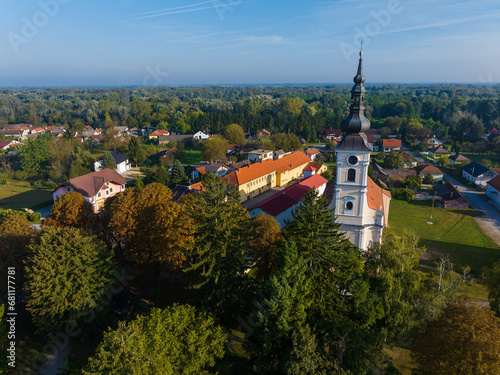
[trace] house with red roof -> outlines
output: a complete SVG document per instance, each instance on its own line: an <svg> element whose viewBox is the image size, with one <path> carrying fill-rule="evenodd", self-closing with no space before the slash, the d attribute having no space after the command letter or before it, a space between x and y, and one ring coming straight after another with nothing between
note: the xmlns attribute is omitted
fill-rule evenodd
<svg viewBox="0 0 500 375"><path fill-rule="evenodd" d="M305 154L312 160L314 161L318 156L322 156L321 152L317 149L313 147L305 150Z"/></svg>
<svg viewBox="0 0 500 375"><path fill-rule="evenodd" d="M453 165L458 164L466 164L471 162L471 160L464 156L460 154L456 154L449 157L450 163L451 164Z"/></svg>
<svg viewBox="0 0 500 375"><path fill-rule="evenodd" d="M7 150L10 148L15 147L21 145L21 143L17 141L13 140L6 139L4 140L0 140L0 149L3 150Z"/></svg>
<svg viewBox="0 0 500 375"><path fill-rule="evenodd" d="M399 139L383 139L383 151L386 152L390 152L397 151L401 150L402 146L402 141Z"/></svg>
<svg viewBox="0 0 500 375"><path fill-rule="evenodd" d="M419 175L422 177L422 181L427 175L433 176L434 182L439 182L443 181L444 173L436 167L430 164L425 164L427 165L423 165L413 168L417 173Z"/></svg>
<svg viewBox="0 0 500 375"><path fill-rule="evenodd" d="M341 129L322 129L320 133L320 138L324 140L333 141L341 141L342 131Z"/></svg>
<svg viewBox="0 0 500 375"><path fill-rule="evenodd" d="M263 212L274 217L277 222L283 227L287 224L285 223L292 218L292 214L302 198L311 190L316 190L320 196L324 193L328 181L318 174L314 174L282 190L277 192L254 207L250 213L251 218L255 216L259 213Z"/></svg>
<svg viewBox="0 0 500 375"><path fill-rule="evenodd" d="M124 191L126 182L124 177L114 170L110 169L106 169L96 172L95 172L71 179L63 183L52 193L54 202L62 195L66 193L66 192L75 191L79 193L93 206L94 212L98 212L103 206L106 200L120 192Z"/></svg>
<svg viewBox="0 0 500 375"><path fill-rule="evenodd" d="M432 147L428 149L428 155L433 158L438 158L444 156L448 156L452 153L441 146L439 144L438 146Z"/></svg>

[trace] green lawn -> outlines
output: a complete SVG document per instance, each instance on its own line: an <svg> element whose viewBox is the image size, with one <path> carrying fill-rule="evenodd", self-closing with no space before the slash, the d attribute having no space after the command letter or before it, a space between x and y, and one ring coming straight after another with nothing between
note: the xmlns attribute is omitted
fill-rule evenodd
<svg viewBox="0 0 500 375"><path fill-rule="evenodd" d="M41 186L30 186L29 182L12 180L9 179L6 185L0 185L0 209L10 209L19 210L23 208L29 208L33 207L37 209L41 208L40 205L45 206L51 204L52 198L51 189Z"/></svg>
<svg viewBox="0 0 500 375"><path fill-rule="evenodd" d="M474 161L478 163L482 160L485 159L492 161L492 165L500 165L500 156L496 155L488 154L481 154L463 153L462 155L466 156L468 158L472 161Z"/></svg>
<svg viewBox="0 0 500 375"><path fill-rule="evenodd" d="M431 205L431 201L417 201L407 202L392 200L390 205L389 230L398 233L405 229L409 229L415 232L420 238L420 245L424 246L436 257L449 253L455 265L462 266L470 265L473 275L480 276L483 266L490 265L500 260L500 248L484 234L475 222L474 217L482 214L475 210L457 210L434 207L432 219L429 219ZM430 265L434 265L434 259L429 259L421 262Z"/></svg>
<svg viewBox="0 0 500 375"><path fill-rule="evenodd" d="M182 164L195 165L199 164L201 160L201 147L195 148L184 147L184 151L186 154L186 156L180 160Z"/></svg>

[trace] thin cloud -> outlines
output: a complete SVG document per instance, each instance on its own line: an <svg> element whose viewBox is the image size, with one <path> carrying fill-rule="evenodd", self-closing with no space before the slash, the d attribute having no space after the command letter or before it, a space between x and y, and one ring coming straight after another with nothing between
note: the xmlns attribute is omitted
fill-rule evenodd
<svg viewBox="0 0 500 375"><path fill-rule="evenodd" d="M190 8L214 2L218 0L208 0L210 1L206 1L194 4L176 7L169 8L153 11L146 12L140 13L133 15L133 17L162 12L166 12L174 10L186 8Z"/></svg>
<svg viewBox="0 0 500 375"><path fill-rule="evenodd" d="M253 2L258 0L251 0L243 1L235 3L224 4L220 4L203 7L193 8L192 7L202 4L210 3L214 3L217 0L206 2L204 3L194 4L190 6L185 6L184 8L188 7L193 9L175 10L173 9L179 9L183 7L171 8L172 11L167 11L163 13L155 14L148 15L140 17L132 18L132 20L144 19L157 17L175 14L192 12L209 9L226 7L231 6L229 7L234 7L241 4Z"/></svg>

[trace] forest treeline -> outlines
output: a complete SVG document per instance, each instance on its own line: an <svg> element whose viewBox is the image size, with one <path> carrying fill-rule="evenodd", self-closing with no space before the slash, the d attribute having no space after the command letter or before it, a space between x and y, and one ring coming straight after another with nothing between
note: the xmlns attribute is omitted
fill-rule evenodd
<svg viewBox="0 0 500 375"><path fill-rule="evenodd" d="M335 86L225 87L212 86L194 87L97 88L58 88L6 89L0 90L0 126L9 123L30 123L34 125L63 125L80 132L87 125L97 128L109 128L115 126L123 126L143 128L150 126L184 133L205 130L213 134L221 133L228 124L239 123L248 133L255 134L264 128L274 133L279 132L293 133L310 141L318 139L321 129L340 128L340 121L348 115L350 85ZM411 141L420 136L431 133L444 138L450 137L455 141L477 142L486 130L500 126L499 85L444 85L368 85L366 97L366 115L372 122L372 128L383 128L388 133L397 134ZM460 123L463 117L470 121Z"/></svg>

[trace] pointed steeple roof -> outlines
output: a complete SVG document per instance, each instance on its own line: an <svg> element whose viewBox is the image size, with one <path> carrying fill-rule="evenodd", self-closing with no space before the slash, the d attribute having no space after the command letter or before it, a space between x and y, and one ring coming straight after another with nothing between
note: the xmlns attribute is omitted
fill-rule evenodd
<svg viewBox="0 0 500 375"><path fill-rule="evenodd" d="M350 113L348 117L342 121L341 126L343 131L349 134L355 134L366 131L370 129L370 122L364 115L365 106L364 105L366 89L363 85L365 78L362 71L362 60L363 52L361 49L357 73L353 80L355 84L351 91L351 98Z"/></svg>

